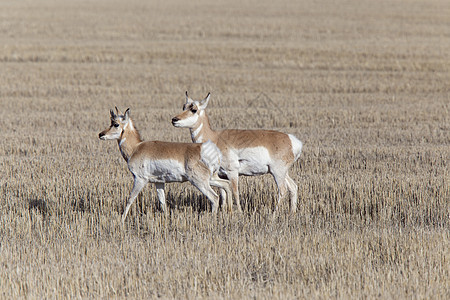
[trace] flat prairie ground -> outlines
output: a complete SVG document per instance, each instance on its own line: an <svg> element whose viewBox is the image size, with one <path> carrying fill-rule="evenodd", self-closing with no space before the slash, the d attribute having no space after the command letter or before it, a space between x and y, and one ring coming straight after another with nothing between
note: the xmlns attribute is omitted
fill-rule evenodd
<svg viewBox="0 0 450 300"><path fill-rule="evenodd" d="M450 3L444 0L340 1L158 1L130 0L70 1L0 1L0 167L0 298L204 298L309 299L313 298L450 299L450 284ZM109 108L128 109L144 140L190 141L189 130L174 128L169 121L182 109L186 89L195 100L212 94L208 109L212 128L264 128L295 134L304 144L302 156L289 172L299 187L298 212L291 216L287 198L281 204L278 214L272 217L277 191L272 176L241 177L240 194L244 212L211 214L207 200L188 183L168 183L166 193L170 212L166 215L159 210L154 186L146 187L132 207L124 228L119 220L133 181L114 141L99 141L98 133L109 126Z"/></svg>

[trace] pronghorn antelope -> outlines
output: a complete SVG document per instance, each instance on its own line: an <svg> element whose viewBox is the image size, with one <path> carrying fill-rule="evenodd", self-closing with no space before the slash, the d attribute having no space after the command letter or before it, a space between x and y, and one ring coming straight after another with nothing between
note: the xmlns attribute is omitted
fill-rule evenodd
<svg viewBox="0 0 450 300"><path fill-rule="evenodd" d="M173 118L171 123L176 127L189 128L193 143L199 143L210 140L218 146L223 156L220 170L222 175L224 171L231 181L232 191L239 211L242 211L239 200L238 185L238 175L256 176L268 173L272 174L278 187L278 200L275 209L277 211L279 203L288 189L290 194L290 208L292 213L296 212L298 187L293 180L289 177L288 170L300 156L302 147L302 142L292 135L270 130L224 130L216 131L211 129L209 119L205 111L210 98L209 92L206 98L200 101L193 101L186 91L186 101L183 107L183 112ZM222 197L226 196L221 189Z"/></svg>
<svg viewBox="0 0 450 300"><path fill-rule="evenodd" d="M122 222L124 222L130 207L139 193L149 181L156 184L157 196L163 211L165 211L165 199L164 184L170 182L182 182L189 181L203 193L210 200L212 207L212 212L216 213L218 206L218 196L210 186L215 186L225 190L229 196L228 202L232 202L229 181L218 178L217 173L222 155L219 149L213 142L209 141L202 144L161 142L162 141L142 141L139 133L129 115L129 108L122 115L116 107L116 114L111 109L111 124L109 128L99 133L99 138L103 140L118 140L119 149L124 159L128 163L128 167L134 178L134 184L122 216Z"/></svg>

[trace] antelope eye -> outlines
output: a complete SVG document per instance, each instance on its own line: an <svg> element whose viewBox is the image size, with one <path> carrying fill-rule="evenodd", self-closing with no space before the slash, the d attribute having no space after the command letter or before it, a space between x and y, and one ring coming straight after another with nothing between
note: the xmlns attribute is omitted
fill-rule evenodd
<svg viewBox="0 0 450 300"><path fill-rule="evenodd" d="M195 114L197 111L197 109L193 107L189 110L191 110L191 112Z"/></svg>
<svg viewBox="0 0 450 300"><path fill-rule="evenodd" d="M117 128L118 126L119 128L119 124L118 123L114 123L113 126Z"/></svg>

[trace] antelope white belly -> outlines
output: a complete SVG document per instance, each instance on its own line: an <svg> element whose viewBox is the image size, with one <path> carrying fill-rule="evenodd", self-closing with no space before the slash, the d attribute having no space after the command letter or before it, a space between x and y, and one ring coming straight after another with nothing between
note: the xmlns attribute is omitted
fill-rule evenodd
<svg viewBox="0 0 450 300"><path fill-rule="evenodd" d="M239 158L239 174L246 175L259 175L266 174L269 169L269 164L271 163L271 159L270 155L268 151L265 147L255 147L251 148L247 148L239 150L238 154Z"/></svg>
<svg viewBox="0 0 450 300"><path fill-rule="evenodd" d="M182 182L187 180L185 176L185 169L183 164L176 160L166 159L160 160L147 160L140 164L131 171L137 176L141 177L151 182Z"/></svg>

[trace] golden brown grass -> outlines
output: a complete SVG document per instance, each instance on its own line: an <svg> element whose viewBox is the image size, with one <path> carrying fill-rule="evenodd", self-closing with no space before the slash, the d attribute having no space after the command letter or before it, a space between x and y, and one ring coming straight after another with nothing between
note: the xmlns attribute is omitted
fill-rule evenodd
<svg viewBox="0 0 450 300"><path fill-rule="evenodd" d="M128 297L199 298L450 298L450 203L450 114L450 37L448 33L449 4L445 1L301 1L297 3L260 1L166 1L158 4L145 1L83 1L67 2L44 0L0 3L0 90L2 142L0 148L0 298L69 298ZM123 231L119 218L133 181L115 143L98 141L97 133L109 125L109 108L128 108L144 138L172 141L189 141L188 131L171 127L170 120L181 109L186 89L195 99L212 92L209 113L214 128L268 128L294 134L304 142L303 156L290 172L299 186L299 211L294 217L288 214L287 198L274 221L271 217L276 188L270 176L242 178L240 190L244 213L210 215L206 200L188 184L169 184L167 196L171 211L166 217L157 209L155 189L148 186L135 202Z"/></svg>

